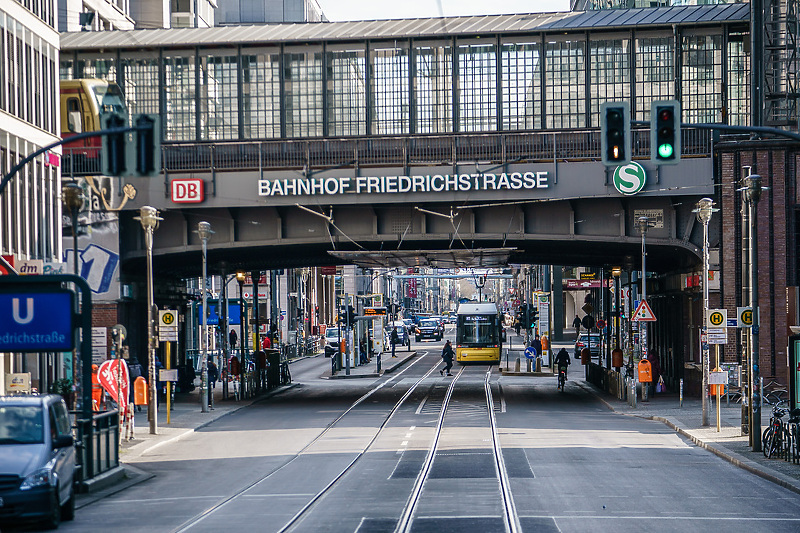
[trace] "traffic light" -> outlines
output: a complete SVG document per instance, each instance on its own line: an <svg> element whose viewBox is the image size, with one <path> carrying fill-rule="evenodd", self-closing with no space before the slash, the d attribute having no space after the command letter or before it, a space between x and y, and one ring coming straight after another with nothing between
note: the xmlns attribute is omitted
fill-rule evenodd
<svg viewBox="0 0 800 533"><path fill-rule="evenodd" d="M111 176L120 176L126 174L126 133L115 133L102 135L101 154L101 170L104 175ZM107 114L101 115L101 125L102 129L107 129L122 128L127 126L127 116L120 113L113 112Z"/></svg>
<svg viewBox="0 0 800 533"><path fill-rule="evenodd" d="M530 310L529 322L532 328L536 321L537 323L539 316L538 318L539 310L533 307Z"/></svg>
<svg viewBox="0 0 800 533"><path fill-rule="evenodd" d="M668 101L654 101L651 106L651 130L650 134L651 148L651 161L657 164L676 164L680 161L681 149L680 139L681 135L680 128L681 119L680 104L676 99Z"/></svg>
<svg viewBox="0 0 800 533"><path fill-rule="evenodd" d="M626 102L606 102L601 105L601 158L603 165L612 166L624 165L630 162L631 152L630 111L630 104Z"/></svg>
<svg viewBox="0 0 800 533"><path fill-rule="evenodd" d="M153 176L159 174L161 170L160 116L155 114L142 114L134 116L133 127L140 128L134 131L134 143L128 143L127 150L128 171L130 175L147 176Z"/></svg>
<svg viewBox="0 0 800 533"><path fill-rule="evenodd" d="M350 327L354 326L355 322L355 311L353 307L351 306L347 306L346 313L346 324L349 328Z"/></svg>

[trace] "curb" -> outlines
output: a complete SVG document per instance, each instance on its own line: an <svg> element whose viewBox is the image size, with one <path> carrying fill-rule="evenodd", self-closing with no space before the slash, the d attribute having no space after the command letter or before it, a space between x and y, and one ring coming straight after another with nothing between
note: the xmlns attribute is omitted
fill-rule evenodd
<svg viewBox="0 0 800 533"><path fill-rule="evenodd" d="M415 350L406 354L406 356L395 362L391 366L385 365L381 372L382 373L373 372L366 374L353 374L347 375L340 372L334 375L329 374L330 370L328 370L319 378L324 379L348 379L371 378L377 378L382 375L391 373L413 358L417 357L418 352ZM390 355L388 359L392 359Z"/></svg>
<svg viewBox="0 0 800 533"><path fill-rule="evenodd" d="M680 427L665 417L654 415L642 415L618 411L613 405L608 402L591 387L587 387L585 383L577 383L580 387L592 394L611 411L620 415L661 422L699 447L703 448L734 465L793 492L800 494L800 484L791 478L748 459L736 453L713 444L709 444Z"/></svg>

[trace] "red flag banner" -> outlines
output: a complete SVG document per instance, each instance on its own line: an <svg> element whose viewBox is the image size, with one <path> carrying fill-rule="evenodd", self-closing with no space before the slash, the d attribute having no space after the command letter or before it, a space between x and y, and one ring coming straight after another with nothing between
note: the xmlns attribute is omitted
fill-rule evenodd
<svg viewBox="0 0 800 533"><path fill-rule="evenodd" d="M117 402L121 415L124 416L128 404L130 379L127 364L124 360L117 359L107 360L101 364L98 370L98 380L100 384L109 394L113 400ZM121 394L117 391L121 390Z"/></svg>

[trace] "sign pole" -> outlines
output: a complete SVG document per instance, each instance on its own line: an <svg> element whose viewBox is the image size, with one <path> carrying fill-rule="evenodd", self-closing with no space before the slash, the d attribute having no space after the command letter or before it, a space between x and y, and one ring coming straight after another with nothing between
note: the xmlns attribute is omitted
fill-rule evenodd
<svg viewBox="0 0 800 533"><path fill-rule="evenodd" d="M167 419L166 423L169 424L171 423L171 392L172 390L171 385L172 381L166 381L166 387ZM167 340L165 348L166 369L169 370L171 369L171 349L172 343Z"/></svg>
<svg viewBox="0 0 800 533"><path fill-rule="evenodd" d="M717 419L716 426L717 432L721 432L721 426L720 393L722 386L723 385L717 385L716 392L716 409ZM719 371L720 369L720 345L716 343L715 347L716 363L716 370Z"/></svg>

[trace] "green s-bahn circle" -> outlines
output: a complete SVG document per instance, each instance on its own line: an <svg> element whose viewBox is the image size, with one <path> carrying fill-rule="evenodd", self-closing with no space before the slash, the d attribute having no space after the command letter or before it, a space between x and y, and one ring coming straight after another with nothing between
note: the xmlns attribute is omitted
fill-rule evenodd
<svg viewBox="0 0 800 533"><path fill-rule="evenodd" d="M644 187L646 182L646 172L643 166L633 161L628 164L616 168L613 175L613 183L616 190L624 195L634 195L641 191Z"/></svg>

